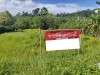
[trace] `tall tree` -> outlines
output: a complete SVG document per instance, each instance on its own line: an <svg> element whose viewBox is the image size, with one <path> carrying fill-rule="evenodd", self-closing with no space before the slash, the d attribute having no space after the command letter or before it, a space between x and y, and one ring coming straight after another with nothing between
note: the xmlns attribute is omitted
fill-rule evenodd
<svg viewBox="0 0 100 75"><path fill-rule="evenodd" d="M57 25L57 18L52 14L47 14L49 15L41 16L35 16L32 21L33 21L33 24L34 28L39 28L40 27L42 29L50 29L48 28L52 29L56 29L57 27L56 23Z"/></svg>
<svg viewBox="0 0 100 75"><path fill-rule="evenodd" d="M100 8L96 8L98 9L94 9L94 11L97 10L99 11L95 14L91 14L92 24L89 24L87 27L89 28L86 30L89 30L89 33L96 37L100 37ZM100 2L97 1L96 3L100 5Z"/></svg>
<svg viewBox="0 0 100 75"><path fill-rule="evenodd" d="M100 2L98 1L95 2L100 5Z"/></svg>
<svg viewBox="0 0 100 75"><path fill-rule="evenodd" d="M24 17L26 16L22 17L24 16L21 16L17 17L15 22L14 25L15 30L22 29L28 29L30 27L31 23L30 20L32 19L29 17Z"/></svg>
<svg viewBox="0 0 100 75"><path fill-rule="evenodd" d="M19 12L15 15L17 16L21 16L21 13Z"/></svg>
<svg viewBox="0 0 100 75"><path fill-rule="evenodd" d="M37 9L32 10L33 15L35 16L39 14L39 12L40 8L35 8Z"/></svg>
<svg viewBox="0 0 100 75"><path fill-rule="evenodd" d="M48 13L48 9L45 7L43 7L40 12L41 17L43 15L47 15Z"/></svg>
<svg viewBox="0 0 100 75"><path fill-rule="evenodd" d="M5 25L12 25L13 23L13 18L11 14L10 15L9 11L4 11L6 12L1 12L0 15L0 24Z"/></svg>

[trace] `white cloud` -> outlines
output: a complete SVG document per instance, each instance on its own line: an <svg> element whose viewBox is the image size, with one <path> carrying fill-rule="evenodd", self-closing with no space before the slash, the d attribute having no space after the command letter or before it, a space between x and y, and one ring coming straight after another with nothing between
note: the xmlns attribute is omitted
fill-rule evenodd
<svg viewBox="0 0 100 75"><path fill-rule="evenodd" d="M11 0L0 0L0 4L5 4Z"/></svg>
<svg viewBox="0 0 100 75"><path fill-rule="evenodd" d="M4 7L6 3L10 2L8 1L10 0L0 0L0 7Z"/></svg>
<svg viewBox="0 0 100 75"><path fill-rule="evenodd" d="M94 7L83 7L73 3L71 4L66 4L68 3L62 4L64 3L52 4L45 4L35 3L34 1L30 0L0 0L0 12L2 12L6 10L11 11L9 12L13 15L15 15L19 12L22 12L23 11L31 13L33 9L37 8L40 7L38 8L47 7L49 11L50 12L55 14L58 13L63 12L70 13L75 12L79 10L92 9L96 8Z"/></svg>
<svg viewBox="0 0 100 75"><path fill-rule="evenodd" d="M31 7L36 7L36 3L31 0L25 0L24 5L26 7L28 7L33 8Z"/></svg>
<svg viewBox="0 0 100 75"><path fill-rule="evenodd" d="M96 8L94 7L82 7L76 4L64 4L61 3L57 4L40 4L37 6L41 8L42 7L47 7L49 11L49 12L54 13L54 14L63 12L70 13L75 12L79 10L92 9Z"/></svg>

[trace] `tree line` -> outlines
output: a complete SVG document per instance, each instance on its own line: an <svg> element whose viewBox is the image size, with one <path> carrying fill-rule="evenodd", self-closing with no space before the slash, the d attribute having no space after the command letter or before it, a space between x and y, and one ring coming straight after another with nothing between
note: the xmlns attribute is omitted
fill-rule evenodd
<svg viewBox="0 0 100 75"><path fill-rule="evenodd" d="M86 34L94 36L93 34L95 31L97 35L99 35L98 32L99 34L99 29L97 28L100 28L99 26L100 24L99 19L100 21L100 13L98 10L98 14L97 14L93 12L97 9L93 10L86 9L88 10L79 11L72 13L59 13L58 15L58 13L55 15L51 13L49 13L48 9L45 7L41 8L42 9L38 8L37 8L31 11L33 12L30 13L22 11L24 12L17 12L19 13L15 15L17 16L13 16L8 12L10 11L1 12L0 15L0 33L5 32L15 31L19 31L25 29L35 29L40 28L45 30L50 29L82 29L84 34ZM100 4L99 2L95 2L98 4ZM99 8L98 9L99 11Z"/></svg>

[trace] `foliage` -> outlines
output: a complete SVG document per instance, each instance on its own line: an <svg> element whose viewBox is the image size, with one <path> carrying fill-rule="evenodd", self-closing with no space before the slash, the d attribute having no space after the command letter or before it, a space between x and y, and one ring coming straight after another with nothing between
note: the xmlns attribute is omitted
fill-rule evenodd
<svg viewBox="0 0 100 75"><path fill-rule="evenodd" d="M32 24L33 28L39 28L39 27L41 23L41 18L43 17L39 16L36 16L32 19L33 25Z"/></svg>
<svg viewBox="0 0 100 75"><path fill-rule="evenodd" d="M0 33L6 32L5 31L5 29L3 25L0 25Z"/></svg>
<svg viewBox="0 0 100 75"><path fill-rule="evenodd" d="M56 16L59 17L73 17L71 16L75 17L79 17L77 16L82 17L88 18L86 17L89 17L93 12L94 14L93 10L88 9L86 10L79 11L72 13L57 13Z"/></svg>
<svg viewBox="0 0 100 75"><path fill-rule="evenodd" d="M8 25L10 26L4 26L5 30L5 32L10 32L14 31L14 29L13 25Z"/></svg>
<svg viewBox="0 0 100 75"><path fill-rule="evenodd" d="M14 30L14 29L13 25L6 26L2 25L0 25L0 33L9 32L15 31Z"/></svg>
<svg viewBox="0 0 100 75"><path fill-rule="evenodd" d="M0 24L3 25L13 25L13 21L14 22L12 15L8 12L10 11L4 11L6 12L1 12L0 15Z"/></svg>
<svg viewBox="0 0 100 75"><path fill-rule="evenodd" d="M37 8L33 10L32 11L33 16L35 16L39 14L39 12L40 8Z"/></svg>
<svg viewBox="0 0 100 75"><path fill-rule="evenodd" d="M48 9L45 7L43 7L40 12L40 15L43 16L48 14Z"/></svg>
<svg viewBox="0 0 100 75"><path fill-rule="evenodd" d="M95 11L99 11L94 14L91 14L90 18L92 19L92 22L86 26L84 31L88 31L88 34L94 36L94 37L98 37L99 39L100 35L100 8L96 8L98 9L94 9L94 13ZM95 2L98 4L100 4L100 2Z"/></svg>
<svg viewBox="0 0 100 75"><path fill-rule="evenodd" d="M26 17L18 16L16 19L15 24L14 22L14 26L15 30L22 29L26 29L30 28L31 22L31 17Z"/></svg>
<svg viewBox="0 0 100 75"><path fill-rule="evenodd" d="M55 19L57 19L54 15L50 14L43 16L35 16L32 21L33 21L33 24L34 28L39 28L40 27L42 29L50 29L48 28L56 29L57 28L56 23L57 25L57 20Z"/></svg>

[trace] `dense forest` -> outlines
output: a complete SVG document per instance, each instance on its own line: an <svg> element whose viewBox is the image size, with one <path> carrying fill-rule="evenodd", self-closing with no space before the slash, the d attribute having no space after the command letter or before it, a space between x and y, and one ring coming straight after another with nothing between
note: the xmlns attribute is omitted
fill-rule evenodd
<svg viewBox="0 0 100 75"><path fill-rule="evenodd" d="M82 31L82 33L93 36L99 37L100 25L100 21L99 23L100 17L100 11L99 11L100 9L98 8L93 10L87 9L88 10L79 11L72 13L58 13L55 15L51 13L49 13L48 9L46 7L40 8L42 9L38 8L37 8L31 11L33 12L30 13L22 11L24 12L17 12L19 13L15 15L17 16L13 16L8 12L10 11L0 12L0 33L7 32L18 31L22 31L24 29L35 29L40 28L45 30L50 29L81 29ZM95 13L95 10L98 10L98 13ZM100 4L99 2L95 2L98 4Z"/></svg>

